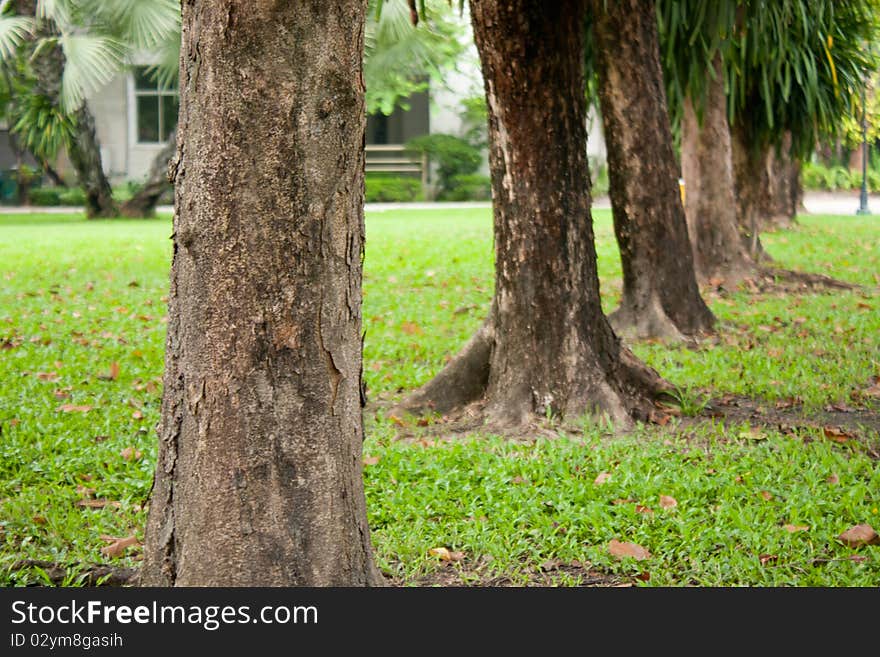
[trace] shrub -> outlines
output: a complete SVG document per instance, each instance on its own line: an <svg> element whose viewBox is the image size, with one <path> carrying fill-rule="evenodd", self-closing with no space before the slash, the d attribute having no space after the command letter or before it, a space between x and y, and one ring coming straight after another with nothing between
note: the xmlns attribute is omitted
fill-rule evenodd
<svg viewBox="0 0 880 657"><path fill-rule="evenodd" d="M52 187L37 187L29 190L28 194L29 202L35 206L56 206L61 205L60 195L64 188Z"/></svg>
<svg viewBox="0 0 880 657"><path fill-rule="evenodd" d="M365 202L410 202L422 199L422 188L420 179L402 176L367 174L365 181Z"/></svg>
<svg viewBox="0 0 880 657"><path fill-rule="evenodd" d="M454 186L453 177L476 173L482 162L482 155L480 149L462 138L451 135L438 133L419 137L410 140L406 145L409 150L428 155L437 166L441 194L445 191L451 191Z"/></svg>
<svg viewBox="0 0 880 657"><path fill-rule="evenodd" d="M59 199L61 205L70 206L83 206L86 202L86 196L84 191L79 187L72 187L74 188L69 188L60 192Z"/></svg>
<svg viewBox="0 0 880 657"><path fill-rule="evenodd" d="M478 174L461 174L452 176L449 183L450 187L442 191L438 196L438 200L451 201L483 201L491 199L491 178Z"/></svg>
<svg viewBox="0 0 880 657"><path fill-rule="evenodd" d="M825 173L826 169L821 165L811 163L807 163L802 167L801 178L804 189L811 190L822 190L826 189L826 180Z"/></svg>

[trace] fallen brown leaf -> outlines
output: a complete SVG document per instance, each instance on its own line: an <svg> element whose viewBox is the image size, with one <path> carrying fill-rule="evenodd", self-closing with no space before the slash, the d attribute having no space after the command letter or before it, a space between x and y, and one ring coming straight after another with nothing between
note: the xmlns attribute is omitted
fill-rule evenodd
<svg viewBox="0 0 880 657"><path fill-rule="evenodd" d="M120 372L120 367L118 361L113 361L110 365L109 371L107 373L98 375L97 379L98 378L102 380L114 381L117 380Z"/></svg>
<svg viewBox="0 0 880 657"><path fill-rule="evenodd" d="M809 526L805 526L789 524L785 524L783 527L787 532L791 533L795 533L800 532L809 531L810 527Z"/></svg>
<svg viewBox="0 0 880 657"><path fill-rule="evenodd" d="M826 478L826 482L833 485L834 484L838 484L839 482L839 478L837 474L836 473L832 473L829 477Z"/></svg>
<svg viewBox="0 0 880 657"><path fill-rule="evenodd" d="M621 542L613 538L608 545L608 552L613 556L620 558L631 557L638 561L649 559L651 555L647 549L637 544L629 542Z"/></svg>
<svg viewBox="0 0 880 657"><path fill-rule="evenodd" d="M380 460L380 456L364 456L363 461L364 465L368 466L377 465Z"/></svg>
<svg viewBox="0 0 880 657"><path fill-rule="evenodd" d="M81 484L76 487L76 491L80 496L84 498L88 498L95 494L96 489L88 487Z"/></svg>
<svg viewBox="0 0 880 657"><path fill-rule="evenodd" d="M778 555L768 554L760 554L759 557L760 562L763 566L769 563L774 563L778 561Z"/></svg>
<svg viewBox="0 0 880 657"><path fill-rule="evenodd" d="M106 507L121 508L122 504L118 501L113 501L105 499L84 499L76 502L77 506L92 508L102 508Z"/></svg>
<svg viewBox="0 0 880 657"><path fill-rule="evenodd" d="M760 497L766 501L769 501L773 499L773 494L768 491L764 490L759 493Z"/></svg>
<svg viewBox="0 0 880 657"><path fill-rule="evenodd" d="M636 505L635 510L638 513L652 514L653 510L650 508L646 506L642 505Z"/></svg>
<svg viewBox="0 0 880 657"><path fill-rule="evenodd" d="M672 508L677 507L678 503L675 498L667 495L660 495L659 504L661 508Z"/></svg>
<svg viewBox="0 0 880 657"><path fill-rule="evenodd" d="M611 473L603 471L596 477L594 481L594 485L601 485L607 482L611 477Z"/></svg>
<svg viewBox="0 0 880 657"><path fill-rule="evenodd" d="M853 437L852 435L837 427L827 426L823 429L825 437L835 442L841 443L845 443Z"/></svg>
<svg viewBox="0 0 880 657"><path fill-rule="evenodd" d="M59 373L55 371L49 372L37 372L35 376L40 380L53 382L58 380L60 377Z"/></svg>
<svg viewBox="0 0 880 657"><path fill-rule="evenodd" d="M121 450L120 454L124 460L129 461L134 461L142 459L143 453L139 450L138 450L133 447L128 447Z"/></svg>
<svg viewBox="0 0 880 657"><path fill-rule="evenodd" d="M464 558L465 554L459 551L451 551L447 548L443 547L437 547L428 551L430 555L438 558L442 561L455 562L460 561Z"/></svg>
<svg viewBox="0 0 880 657"><path fill-rule="evenodd" d="M101 554L108 558L116 558L122 555L127 548L139 544L139 542L136 536L133 535L128 537L115 539L111 544L101 549ZM105 540L113 537L101 537Z"/></svg>
<svg viewBox="0 0 880 657"><path fill-rule="evenodd" d="M838 537L843 543L850 547L859 547L865 545L871 545L880 544L880 536L869 524L859 524L841 533Z"/></svg>
<svg viewBox="0 0 880 657"><path fill-rule="evenodd" d="M92 410L93 407L88 405L63 404L59 406L57 410L65 413L76 412L81 412L86 413Z"/></svg>

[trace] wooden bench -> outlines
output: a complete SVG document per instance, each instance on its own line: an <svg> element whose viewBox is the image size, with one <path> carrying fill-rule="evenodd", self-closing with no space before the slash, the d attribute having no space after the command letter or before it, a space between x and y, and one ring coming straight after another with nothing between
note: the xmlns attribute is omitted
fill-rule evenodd
<svg viewBox="0 0 880 657"><path fill-rule="evenodd" d="M403 145L393 144L381 145L374 144L365 146L365 172L414 174L420 177L423 189L427 189L429 169L427 155L408 150Z"/></svg>

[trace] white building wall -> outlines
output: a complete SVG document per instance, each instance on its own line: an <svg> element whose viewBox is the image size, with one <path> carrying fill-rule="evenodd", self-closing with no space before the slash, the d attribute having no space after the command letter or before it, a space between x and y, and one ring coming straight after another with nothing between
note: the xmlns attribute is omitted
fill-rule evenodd
<svg viewBox="0 0 880 657"><path fill-rule="evenodd" d="M123 73L114 77L112 81L86 100L95 118L98 137L101 147L104 168L114 184L131 180L140 182L144 180L156 155L162 150L164 144L142 144L137 142L137 133L133 85L133 79L130 73Z"/></svg>
<svg viewBox="0 0 880 657"><path fill-rule="evenodd" d="M128 150L127 146L128 130L126 84L126 75L120 74L113 78L111 82L92 95L87 100L89 107L94 115L105 173L115 181L127 178L128 162Z"/></svg>

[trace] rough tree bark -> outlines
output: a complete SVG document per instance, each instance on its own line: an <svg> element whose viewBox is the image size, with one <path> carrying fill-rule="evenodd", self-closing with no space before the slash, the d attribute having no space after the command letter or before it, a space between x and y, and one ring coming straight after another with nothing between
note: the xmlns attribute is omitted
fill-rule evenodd
<svg viewBox="0 0 880 657"><path fill-rule="evenodd" d="M158 462L146 533L142 583L149 585L314 585L366 585L382 583L371 556L362 478L362 414L360 405L364 139L365 123L362 60L365 1L277 2L239 0L185 1L182 8L181 109L175 179L174 247Z"/></svg>
<svg viewBox="0 0 880 657"><path fill-rule="evenodd" d="M586 145L582 18L587 0L565 0L548 4L539 0L471 0L470 7L476 44L481 58L489 115L490 161L494 199L495 295L487 322L439 375L400 404L404 410L448 412L474 401L488 423L497 426L526 425L534 415L553 414L574 417L590 412L605 413L622 426L649 415L653 397L666 388L659 376L634 358L615 335L601 310L592 225Z"/></svg>
<svg viewBox="0 0 880 657"><path fill-rule="evenodd" d="M747 131L743 126L744 121L737 121L732 128L734 174L737 193L737 218L744 241L753 257L759 262L763 259L770 259L760 241L760 231L770 228L785 228L791 226L801 205L802 191L800 180L800 162L791 156L791 135L787 132L778 148L770 144L758 147L753 144Z"/></svg>
<svg viewBox="0 0 880 657"><path fill-rule="evenodd" d="M606 142L612 212L623 268L623 293L620 306L609 318L618 332L634 337L678 340L711 330L715 318L700 296L678 183L679 170L674 150L659 54L655 2L639 0L592 0L593 28L599 82L598 89Z"/></svg>
<svg viewBox="0 0 880 657"><path fill-rule="evenodd" d="M67 145L68 155L77 177L78 184L83 188L86 196L86 214L88 218L113 217L118 216L118 209L112 197L112 189L104 172L94 118L86 102L73 114L74 134ZM61 87L65 61L63 50L57 41L50 41L48 46L39 48L30 59L36 80L36 92L46 97L56 107L61 106ZM54 39L59 36L56 25L48 19L40 19L34 39ZM36 17L36 0L17 0L16 9L19 14Z"/></svg>
<svg viewBox="0 0 880 657"><path fill-rule="evenodd" d="M728 287L756 273L756 265L744 244L738 228L730 130L727 114L727 102L724 87L722 58L718 53L713 63L714 75L707 72L706 86L701 123L690 98L686 99L682 122L682 171L686 186L685 209L698 280L716 285L721 281Z"/></svg>
<svg viewBox="0 0 880 657"><path fill-rule="evenodd" d="M67 147L69 158L76 174L78 183L84 189L86 200L85 209L87 218L106 218L118 216L118 208L112 196L112 189L104 171L94 117L85 101L73 115L74 133Z"/></svg>
<svg viewBox="0 0 880 657"><path fill-rule="evenodd" d="M752 259L759 264L764 260L769 259L760 240L764 184L761 179L766 175L767 150L758 150L753 147L742 121L736 121L731 127L732 153L736 198L737 222L743 243Z"/></svg>
<svg viewBox="0 0 880 657"><path fill-rule="evenodd" d="M763 203L761 222L761 228L789 228L796 220L796 216L801 204L802 192L800 182L800 161L791 154L792 137L790 132L786 132L778 149L772 148L767 152L766 175L763 181L762 199Z"/></svg>
<svg viewBox="0 0 880 657"><path fill-rule="evenodd" d="M176 129L171 135L168 141L154 159L144 185L140 190L120 207L120 215L127 217L151 217L155 215L155 209L161 197L169 187L168 170L177 149Z"/></svg>

